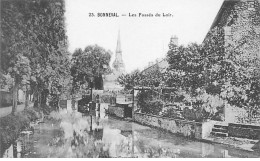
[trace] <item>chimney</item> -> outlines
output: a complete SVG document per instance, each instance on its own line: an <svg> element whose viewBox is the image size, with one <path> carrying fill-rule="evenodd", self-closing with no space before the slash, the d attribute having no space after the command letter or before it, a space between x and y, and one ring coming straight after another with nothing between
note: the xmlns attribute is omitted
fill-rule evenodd
<svg viewBox="0 0 260 161"><path fill-rule="evenodd" d="M175 34L174 38L172 35L171 39L171 43L172 43L177 46L178 46L178 38Z"/></svg>

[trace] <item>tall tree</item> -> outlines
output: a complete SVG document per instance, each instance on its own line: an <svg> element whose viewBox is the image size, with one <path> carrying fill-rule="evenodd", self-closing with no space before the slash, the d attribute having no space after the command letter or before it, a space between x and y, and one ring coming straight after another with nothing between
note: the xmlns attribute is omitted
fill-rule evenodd
<svg viewBox="0 0 260 161"><path fill-rule="evenodd" d="M13 90L12 88L13 96L13 101L12 114L14 114L16 110L17 106L17 95L19 86L25 81L29 79L29 77L31 70L29 63L29 59L25 56L29 52L28 45L27 36L25 32L22 32L25 30L24 21L24 16L23 14L26 10L21 1L2 1L1 8L1 66L1 72L5 74L9 74L13 79Z"/></svg>
<svg viewBox="0 0 260 161"><path fill-rule="evenodd" d="M69 75L69 71L70 65L67 48L67 39L64 20L65 4L63 0L57 0L53 1L49 0L38 0L30 5L31 16L32 18L28 21L31 22L28 27L32 32L32 39L34 43L33 45L34 47L31 51L30 55L31 65L33 70L31 79L32 85L32 89L34 94L35 102L35 106L45 105L48 95L51 94L56 98L57 94L60 94L60 92L63 80Z"/></svg>
<svg viewBox="0 0 260 161"><path fill-rule="evenodd" d="M1 15L2 17L1 28L3 31L1 36L3 37L2 46L3 46L1 54L2 59L1 60L2 67L5 74L12 73L16 70L15 65L19 64L18 62L24 60L28 65L28 69L31 69L30 72L26 71L24 72L28 75L27 80L29 80L32 92L34 95L35 105L39 106L41 102L46 104L46 99L52 86L62 86L62 79L66 78L69 73L69 59L67 49L67 40L64 20L65 4L63 0L36 0L32 1L28 0L22 0L18 1L2 1ZM15 80L19 80L13 73L12 75ZM18 69L23 70L27 68L22 67ZM51 83L57 80L58 79L58 83ZM21 71L17 74L21 75ZM16 81L19 85L19 81Z"/></svg>
<svg viewBox="0 0 260 161"><path fill-rule="evenodd" d="M178 88L176 89L182 88L182 89L190 92L191 94L195 92L198 88L202 88L203 87L205 83L205 79L203 74L204 72L204 67L203 56L199 53L201 53L201 46L200 46L196 44L191 44L186 47L183 46L171 48L170 49L167 54L167 58L169 65L167 74L166 83L168 86L172 86Z"/></svg>
<svg viewBox="0 0 260 161"><path fill-rule="evenodd" d="M85 84L90 87L90 86L96 89L103 89L103 81L102 76L103 74L107 74L110 70L109 64L111 57L111 52L106 50L98 45L93 45L95 46L87 46L84 51L81 49L76 49L72 56L72 61L71 74L73 78L73 88L74 94L81 86L81 85Z"/></svg>

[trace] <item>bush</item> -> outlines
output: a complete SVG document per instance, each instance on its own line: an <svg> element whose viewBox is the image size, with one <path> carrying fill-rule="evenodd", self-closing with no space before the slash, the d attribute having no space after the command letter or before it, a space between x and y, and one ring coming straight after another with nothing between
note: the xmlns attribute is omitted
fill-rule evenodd
<svg viewBox="0 0 260 161"><path fill-rule="evenodd" d="M209 94L203 89L197 89L192 93L181 90L177 91L174 98L175 105L164 107L167 102L161 101L163 100L155 98L158 97L158 93L156 93L151 90L147 90L139 92L137 96L138 104L138 108L139 106L141 112L144 113L156 115L160 115L165 117L176 118L183 118L188 120L201 122L213 118L222 119L221 113L223 113L224 101L217 95L213 95ZM179 111L184 110L181 112Z"/></svg>
<svg viewBox="0 0 260 161"><path fill-rule="evenodd" d="M140 109L141 112L144 113L156 115L159 115L161 112L163 108L163 102L160 100L155 99L153 94L154 94L152 90L148 90L146 91L140 91L137 96L137 105Z"/></svg>
<svg viewBox="0 0 260 161"><path fill-rule="evenodd" d="M217 115L220 115L221 109L222 111L224 106L224 102L219 96L215 95L211 95L206 93L207 92L201 92L203 93L199 93L196 97L190 97L189 99L191 103L190 104L190 108L186 107L183 112L183 114L184 118L188 120L203 121L210 119Z"/></svg>
<svg viewBox="0 0 260 161"><path fill-rule="evenodd" d="M187 107L185 107L183 111L183 115L185 119L192 121L202 122L203 121L206 119L207 119L207 115L204 110L199 111L201 110L190 109Z"/></svg>
<svg viewBox="0 0 260 161"><path fill-rule="evenodd" d="M33 121L39 118L40 118L39 112L36 111L32 109L24 109L26 110L22 111L22 114L28 118L31 120L29 121Z"/></svg>
<svg viewBox="0 0 260 161"><path fill-rule="evenodd" d="M174 118L181 119L183 118L181 110L182 108L180 104L181 103L176 103L169 105L165 106L162 110L161 115L164 117Z"/></svg>
<svg viewBox="0 0 260 161"><path fill-rule="evenodd" d="M163 102L160 100L156 100L152 101L142 102L140 105L140 109L142 113L152 114L155 115L159 115L161 112L163 108Z"/></svg>
<svg viewBox="0 0 260 161"><path fill-rule="evenodd" d="M2 137L1 144L4 146L10 143L18 137L20 131L24 129L29 126L30 121L31 121L35 120L39 118L39 114L35 111L32 109L27 109L15 115L10 115L0 118L0 130L1 128L0 135L1 139ZM2 146L1 148L3 148Z"/></svg>

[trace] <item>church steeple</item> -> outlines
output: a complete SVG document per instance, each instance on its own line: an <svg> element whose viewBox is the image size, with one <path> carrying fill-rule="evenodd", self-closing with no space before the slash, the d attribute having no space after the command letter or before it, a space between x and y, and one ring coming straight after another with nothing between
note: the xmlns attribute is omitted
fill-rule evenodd
<svg viewBox="0 0 260 161"><path fill-rule="evenodd" d="M120 36L120 29L118 32L117 44L116 49L115 61L113 62L113 66L115 70L116 73L124 73L125 71L125 67L122 57L121 43Z"/></svg>
<svg viewBox="0 0 260 161"><path fill-rule="evenodd" d="M118 36L116 49L116 53L122 53L121 46L120 33L120 29L118 32Z"/></svg>

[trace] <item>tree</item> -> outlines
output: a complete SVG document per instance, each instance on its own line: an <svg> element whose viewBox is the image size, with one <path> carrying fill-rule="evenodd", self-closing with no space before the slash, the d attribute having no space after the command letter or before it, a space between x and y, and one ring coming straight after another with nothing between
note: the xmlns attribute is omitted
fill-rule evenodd
<svg viewBox="0 0 260 161"><path fill-rule="evenodd" d="M3 32L2 36L2 40L1 65L5 74L11 74L17 85L13 87L16 91L16 86L21 85L21 75L23 76L23 80L29 80L26 85L30 85L30 89L34 95L35 106L38 107L42 104L46 104L46 98L53 90L49 92L50 89L59 88L56 86L63 86L62 79L65 79L69 75L69 59L67 49L67 40L64 20L65 4L63 0L37 0L33 1L27 0L22 0L20 1L3 1L1 10L2 20L1 28ZM19 68L15 67L20 64Z"/></svg>
<svg viewBox="0 0 260 161"><path fill-rule="evenodd" d="M134 70L134 71L128 74L124 74L120 75L117 79L117 82L121 85L127 90L130 90L134 88L132 87L139 86L153 87L157 87L160 85L164 82L164 77L165 73L161 72L158 66L156 68L150 72L145 73L138 70Z"/></svg>
<svg viewBox="0 0 260 161"><path fill-rule="evenodd" d="M155 70L150 71L152 72L145 73L141 73L139 83L140 86L159 87L157 86L164 84L164 74L166 74L161 71L160 70L158 66L156 66Z"/></svg>
<svg viewBox="0 0 260 161"><path fill-rule="evenodd" d="M29 78L31 70L29 63L29 60L26 55L28 51L26 34L22 31L26 28L23 26L24 18L22 12L24 11L24 7L20 7L21 3L20 1L3 1L1 7L1 48L1 73L8 75L9 74L13 79L13 86L12 90L13 94L13 101L12 114L16 113L17 103L17 97L18 89L21 84L26 82Z"/></svg>
<svg viewBox="0 0 260 161"><path fill-rule="evenodd" d="M200 45L195 44L191 44L186 47L182 46L173 48L169 50L167 54L167 58L169 65L167 73L166 84L169 86L176 87L177 89L182 88L182 89L187 91L191 94L194 94L198 88L202 88L203 87L205 83L204 72L204 63L203 58L200 54L202 50Z"/></svg>
<svg viewBox="0 0 260 161"><path fill-rule="evenodd" d="M120 75L117 79L117 81L120 85L125 86L123 87L127 90L132 90L133 88L134 87L140 85L141 74L139 70L135 70L129 74L124 74Z"/></svg>
<svg viewBox="0 0 260 161"><path fill-rule="evenodd" d="M53 97L58 98L57 96L60 95L63 84L65 78L67 78L70 74L70 67L69 54L67 50L67 39L64 20L65 4L63 0L57 0L53 1L49 0L39 0L31 3L29 8L31 12L29 13L32 18L27 21L31 22L33 23L28 23L27 28L29 28L31 32L31 38L33 41L32 47L30 54L30 59L31 65L33 70L31 78L31 89L33 90L35 101L35 107L43 106L46 105L47 98L50 93Z"/></svg>
<svg viewBox="0 0 260 161"><path fill-rule="evenodd" d="M102 75L109 73L110 69L109 64L111 57L111 51L108 51L101 47L97 45L93 45L95 46L87 46L84 51L81 49L76 49L72 56L71 77L72 75L73 81L73 93L76 93L79 88L84 84L86 84L86 86L92 87L96 89L103 89L103 80Z"/></svg>
<svg viewBox="0 0 260 161"><path fill-rule="evenodd" d="M196 44L189 44L187 47L181 46L178 47L171 44L169 44L170 49L167 54L167 58L169 65L166 75L166 85L174 87L177 89L176 94L179 98L183 98L179 101L193 109L188 109L184 110L184 117L188 119L198 120L202 120L207 118L211 118L217 111L219 107L223 106L223 102L218 100L220 99L218 95L220 90L216 87L212 78L214 75L210 72L219 61L222 60L220 53L223 55L225 54L221 52L221 48L212 48L213 45L219 47L220 41L214 37L213 39L208 40L209 46L205 46ZM218 102L220 104L215 104L214 102ZM215 54L218 55L218 56L213 55Z"/></svg>

